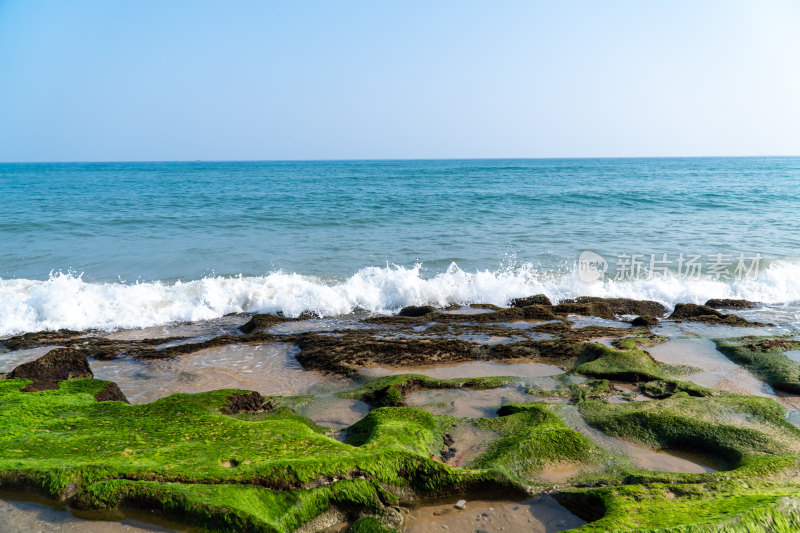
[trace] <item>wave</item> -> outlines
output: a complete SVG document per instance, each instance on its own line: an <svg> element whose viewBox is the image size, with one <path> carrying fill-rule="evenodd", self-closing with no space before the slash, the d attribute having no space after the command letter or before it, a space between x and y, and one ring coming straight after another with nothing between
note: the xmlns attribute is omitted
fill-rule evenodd
<svg viewBox="0 0 800 533"><path fill-rule="evenodd" d="M657 300L670 307L679 302L701 303L710 298L740 298L772 304L800 301L800 263L796 260L776 260L761 270L757 279L728 282L709 280L685 280L672 276L650 280L616 281L608 279L589 284L581 282L575 268L558 271L540 270L528 263L491 270L466 272L453 263L444 271L431 277L422 277L420 264L409 268L401 266L365 267L346 279L326 281L316 277L279 271L256 277L210 277L186 282L101 283L85 282L79 274L52 273L48 280L0 279L0 336L65 328L77 330L93 329L108 330L147 327L171 323L214 319L230 313L251 312L281 312L288 316L296 316L307 310L326 316L343 315L358 311L382 314L391 313L407 305L445 306L454 304L487 303L505 305L513 298L543 293L554 301L585 295Z"/></svg>

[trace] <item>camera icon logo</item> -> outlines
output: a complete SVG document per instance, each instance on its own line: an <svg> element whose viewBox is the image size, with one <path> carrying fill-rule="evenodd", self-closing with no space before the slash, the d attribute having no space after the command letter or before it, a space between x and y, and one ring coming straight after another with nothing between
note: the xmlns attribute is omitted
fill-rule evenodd
<svg viewBox="0 0 800 533"><path fill-rule="evenodd" d="M604 258L596 253L588 250L581 253L578 260L578 276L581 281L585 283L591 283L601 280L603 276L608 270L608 264Z"/></svg>

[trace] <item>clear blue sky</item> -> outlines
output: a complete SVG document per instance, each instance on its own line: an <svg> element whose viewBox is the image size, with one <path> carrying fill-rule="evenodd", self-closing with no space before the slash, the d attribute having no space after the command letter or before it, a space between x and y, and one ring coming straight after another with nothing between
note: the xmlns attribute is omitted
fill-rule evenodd
<svg viewBox="0 0 800 533"><path fill-rule="evenodd" d="M0 0L0 161L291 159L716 155L800 155L800 2L792 0L646 1L316 1L68 1Z"/></svg>

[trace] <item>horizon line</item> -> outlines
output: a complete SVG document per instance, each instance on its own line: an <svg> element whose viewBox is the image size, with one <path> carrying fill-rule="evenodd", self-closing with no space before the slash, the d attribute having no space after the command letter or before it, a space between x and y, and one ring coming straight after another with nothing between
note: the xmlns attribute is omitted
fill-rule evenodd
<svg viewBox="0 0 800 533"><path fill-rule="evenodd" d="M536 157L458 157L386 158L318 158L296 159L199 159L149 160L145 159L139 160L44 160L32 161L0 161L0 164L78 164L135 163L225 163L242 162L265 163L300 162L374 162L409 161L490 161L513 160L602 160L625 159L722 159L745 158L798 158L800 155L739 155L647 156L558 156Z"/></svg>

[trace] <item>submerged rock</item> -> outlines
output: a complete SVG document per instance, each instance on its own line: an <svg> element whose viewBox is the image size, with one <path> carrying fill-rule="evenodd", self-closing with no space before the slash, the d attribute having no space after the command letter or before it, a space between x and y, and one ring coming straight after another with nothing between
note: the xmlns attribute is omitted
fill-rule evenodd
<svg viewBox="0 0 800 533"><path fill-rule="evenodd" d="M546 295L542 294L532 296L512 299L510 302L510 307L527 307L533 305L541 305L552 306L552 302L550 300Z"/></svg>
<svg viewBox="0 0 800 533"><path fill-rule="evenodd" d="M71 348L61 348L52 350L37 360L20 365L13 370L10 375L11 378L19 378L33 380L32 384L27 386L25 390L29 392L58 389L58 382L71 379L93 378L93 374L90 368L86 354L82 351Z"/></svg>

